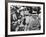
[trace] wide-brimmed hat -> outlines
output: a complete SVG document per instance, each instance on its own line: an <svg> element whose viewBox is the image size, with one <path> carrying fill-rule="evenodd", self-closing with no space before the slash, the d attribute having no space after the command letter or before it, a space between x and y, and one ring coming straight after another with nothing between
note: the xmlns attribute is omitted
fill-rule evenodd
<svg viewBox="0 0 46 37"><path fill-rule="evenodd" d="M19 10L25 10L27 8L25 7L20 7Z"/></svg>

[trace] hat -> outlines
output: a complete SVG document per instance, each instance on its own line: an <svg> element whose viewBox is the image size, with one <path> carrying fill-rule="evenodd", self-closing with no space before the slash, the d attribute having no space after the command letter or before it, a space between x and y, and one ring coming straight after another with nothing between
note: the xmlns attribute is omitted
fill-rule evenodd
<svg viewBox="0 0 46 37"><path fill-rule="evenodd" d="M23 10L27 8L25 7L20 7L19 10Z"/></svg>

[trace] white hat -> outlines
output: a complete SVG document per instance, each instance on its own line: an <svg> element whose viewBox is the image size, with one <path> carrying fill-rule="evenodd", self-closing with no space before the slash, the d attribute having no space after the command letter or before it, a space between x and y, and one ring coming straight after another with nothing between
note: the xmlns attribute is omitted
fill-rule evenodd
<svg viewBox="0 0 46 37"><path fill-rule="evenodd" d="M18 10L22 10L26 8L27 7L22 7Z"/></svg>

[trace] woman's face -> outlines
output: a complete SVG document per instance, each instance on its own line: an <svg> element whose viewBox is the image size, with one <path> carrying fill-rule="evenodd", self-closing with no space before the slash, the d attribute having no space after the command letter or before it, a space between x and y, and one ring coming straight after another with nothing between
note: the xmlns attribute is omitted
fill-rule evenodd
<svg viewBox="0 0 46 37"><path fill-rule="evenodd" d="M27 15L29 14L29 11L24 11L24 14Z"/></svg>

